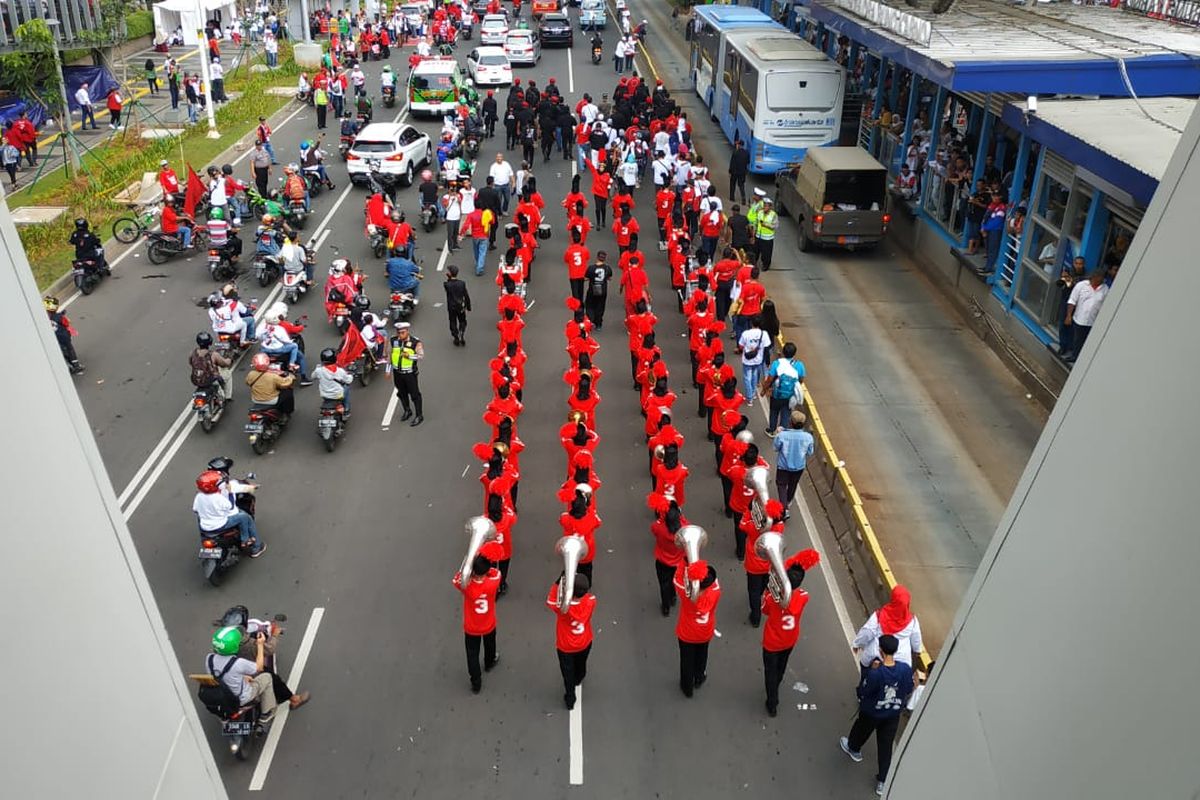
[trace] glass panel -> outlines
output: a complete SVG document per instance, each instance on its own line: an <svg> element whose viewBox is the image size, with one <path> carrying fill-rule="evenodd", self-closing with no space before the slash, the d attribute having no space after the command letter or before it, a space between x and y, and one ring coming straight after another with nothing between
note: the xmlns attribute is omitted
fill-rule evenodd
<svg viewBox="0 0 1200 800"><path fill-rule="evenodd" d="M1049 289L1052 285L1050 277L1040 268L1026 260L1023 265L1016 297L1016 301L1025 311L1042 324L1046 324L1044 311Z"/></svg>
<svg viewBox="0 0 1200 800"><path fill-rule="evenodd" d="M1077 182L1073 190L1067 210L1068 218L1068 224L1063 227L1064 231L1077 242L1082 240L1084 228L1094 195L1081 184Z"/></svg>
<svg viewBox="0 0 1200 800"><path fill-rule="evenodd" d="M1041 270L1045 275L1055 275L1057 262L1060 237L1057 232L1040 222L1035 220L1032 224L1028 239L1028 248L1026 254L1026 262Z"/></svg>
<svg viewBox="0 0 1200 800"><path fill-rule="evenodd" d="M1033 212L1044 219L1056 228L1061 228L1063 221L1069 197L1069 189L1052 176L1043 172L1038 194L1034 205Z"/></svg>
<svg viewBox="0 0 1200 800"><path fill-rule="evenodd" d="M1115 277L1128 251L1129 247L1136 232L1136 226L1116 216L1110 216L1105 238L1103 264L1109 274L1110 280Z"/></svg>

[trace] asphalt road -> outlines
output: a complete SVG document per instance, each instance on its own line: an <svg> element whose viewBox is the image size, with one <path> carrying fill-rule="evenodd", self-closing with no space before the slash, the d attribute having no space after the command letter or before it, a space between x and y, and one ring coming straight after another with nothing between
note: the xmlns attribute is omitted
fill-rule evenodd
<svg viewBox="0 0 1200 800"><path fill-rule="evenodd" d="M596 642L573 736L554 656L553 621L542 600L561 567L553 552L564 463L556 432L566 414L562 328L568 316L560 229L538 256L525 335L529 364L520 434L526 445L510 592L499 604L500 666L485 677L483 694L471 695L463 662L459 596L449 584L466 546L462 521L480 511L479 468L469 448L488 434L479 417L489 396L487 362L496 349L493 277L467 277L475 303L465 348L452 347L440 298L439 232L418 239L427 277L413 327L427 347L422 369L426 424L415 429L397 421L382 429L392 387L385 380L353 391L354 416L342 447L327 455L315 433L316 389L299 389L296 416L274 452L256 458L241 431L247 393L239 387L235 410L208 436L179 421L190 394L185 358L207 318L194 302L213 288L200 257L153 267L139 250L119 263L114 278L70 307L88 371L77 384L180 660L186 670L200 668L215 618L232 603L291 617L281 654L285 674L306 650L301 687L313 691L312 703L276 725L278 742L270 761L239 763L228 757L214 719L200 710L231 796L243 796L254 781L268 797L440 797L482 790L499 797L724 797L805 790L821 797L868 796L873 787L872 747L865 764L852 765L836 746L853 713L854 667L825 570L813 570L805 586L814 595L784 685L780 717L769 720L763 709L760 633L747 625L743 572L736 560L700 420L683 414L684 460L692 469L687 515L712 535L706 557L717 565L724 588L707 683L691 701L678 692L674 622L657 614L644 451L636 394L628 387L624 330L616 323L601 331L598 473L605 483L596 498L605 525L598 534ZM269 551L262 559L243 562L219 590L201 581L191 504L196 473L215 454L228 454L262 483L257 516ZM383 263L372 260L362 236L362 190L352 189L336 161L330 169L338 190L318 197L309 230L321 243L322 266L338 251L365 266L368 294L383 297ZM615 79L608 61L593 67L582 47L572 52L547 50L538 68L517 70L521 78L554 76L572 93L610 91ZM682 320L668 303L659 303L659 334L683 409L692 404ZM553 225L563 224L557 204L570 185L570 162L555 160L535 167ZM286 158L315 128L312 111L302 109L276 130L275 147ZM293 314L310 313L309 357L337 339L311 296ZM666 261L649 242L653 290L668 296ZM789 526L789 551L811 545L802 514ZM653 231L650 186L637 194L642 226ZM590 249L617 250L609 231L596 231ZM489 140L480 161L488 164L503 141ZM570 787L573 756L582 767L582 785ZM415 189L399 202L415 218ZM706 120L696 119L697 135L715 134ZM471 272L463 252L448 260ZM433 135L439 122L418 122ZM367 68L375 86L379 64Z"/></svg>

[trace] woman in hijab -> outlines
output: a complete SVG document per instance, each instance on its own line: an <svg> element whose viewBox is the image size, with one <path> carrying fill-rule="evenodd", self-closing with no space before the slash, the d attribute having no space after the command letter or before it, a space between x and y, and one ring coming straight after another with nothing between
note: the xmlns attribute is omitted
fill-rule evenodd
<svg viewBox="0 0 1200 800"><path fill-rule="evenodd" d="M919 622L910 610L911 594L904 585L897 585L892 589L891 600L869 616L858 632L852 644L863 674L872 667L873 662L881 660L878 641L880 636L887 634L897 638L900 644L894 658L913 667L914 658L922 649L922 638Z"/></svg>

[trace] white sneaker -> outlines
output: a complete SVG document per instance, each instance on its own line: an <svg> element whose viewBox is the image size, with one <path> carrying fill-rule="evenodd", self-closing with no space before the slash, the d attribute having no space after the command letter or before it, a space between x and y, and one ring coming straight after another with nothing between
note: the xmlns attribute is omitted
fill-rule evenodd
<svg viewBox="0 0 1200 800"><path fill-rule="evenodd" d="M884 793L884 782L877 782L875 793L878 796L882 797Z"/></svg>
<svg viewBox="0 0 1200 800"><path fill-rule="evenodd" d="M861 752L856 752L850 749L847 737L844 736L839 739L840 748L855 762L861 762L863 759Z"/></svg>

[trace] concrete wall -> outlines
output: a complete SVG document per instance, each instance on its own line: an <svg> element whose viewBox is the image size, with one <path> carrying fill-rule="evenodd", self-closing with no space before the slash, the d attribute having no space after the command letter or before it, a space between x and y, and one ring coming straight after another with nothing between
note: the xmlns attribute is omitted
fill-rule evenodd
<svg viewBox="0 0 1200 800"><path fill-rule="evenodd" d="M1200 794L1200 768L1194 732L1200 701L1188 682L1200 657L1195 612L1200 543L1195 521L1200 430L1193 411L1200 388L1200 340L1194 320L1200 273L1195 267L1195 208L1200 196L1200 116L1190 122L1083 353L1072 372L961 607L932 679L927 699L904 734L888 795L895 800L1085 798L1092 800L1193 798Z"/></svg>
<svg viewBox="0 0 1200 800"><path fill-rule="evenodd" d="M0 739L0 772L5 796L16 798L118 797L198 800L226 795L174 654L78 398L50 328L6 203L0 198L0 320L10 385L0 397L0 419L5 420L3 482L5 575L0 584L0 625L6 630L0 700L6 719ZM105 343L89 341L84 330L84 353Z"/></svg>

